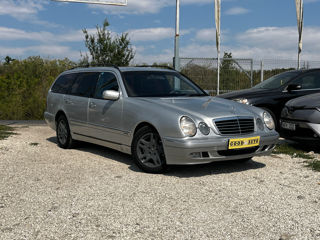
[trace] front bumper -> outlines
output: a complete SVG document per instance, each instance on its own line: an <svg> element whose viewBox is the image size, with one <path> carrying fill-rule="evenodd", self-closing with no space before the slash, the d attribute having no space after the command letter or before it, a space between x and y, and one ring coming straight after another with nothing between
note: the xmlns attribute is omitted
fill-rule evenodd
<svg viewBox="0 0 320 240"><path fill-rule="evenodd" d="M282 128L281 127L280 133L281 137L282 137L296 141L320 141L320 124L300 121L289 119L281 119L280 124L281 125L283 121L294 124L297 128L294 130L289 130Z"/></svg>
<svg viewBox="0 0 320 240"><path fill-rule="evenodd" d="M218 161L223 161L239 159L250 158L259 155L263 155L270 154L278 141L279 135L276 131L269 134L260 135L260 145L256 147L246 148L238 150L228 150L228 142L230 138L236 138L234 137L218 136L214 138L201 138L203 139L195 138L187 138L183 139L173 138L164 138L163 142L166 159L168 165L176 165L174 164L182 165L197 164L208 163ZM253 137L258 135L248 135L247 137Z"/></svg>

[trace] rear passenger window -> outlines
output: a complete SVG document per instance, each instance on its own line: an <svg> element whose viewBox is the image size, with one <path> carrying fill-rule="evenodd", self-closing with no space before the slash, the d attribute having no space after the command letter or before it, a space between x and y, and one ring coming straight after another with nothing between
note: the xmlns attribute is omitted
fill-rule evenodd
<svg viewBox="0 0 320 240"><path fill-rule="evenodd" d="M51 89L51 91L55 93L66 94L71 86L77 74L75 73L71 73L73 74L66 74L59 77L55 82Z"/></svg>
<svg viewBox="0 0 320 240"><path fill-rule="evenodd" d="M95 72L91 72L89 73L79 73L70 90L70 94L73 95L85 97L92 97L94 92L98 77L100 73Z"/></svg>
<svg viewBox="0 0 320 240"><path fill-rule="evenodd" d="M104 73L100 73L97 84L94 96L95 98L102 99L102 95L103 91L108 90L113 90L118 91L119 89L116 76L112 73L108 72L102 72Z"/></svg>

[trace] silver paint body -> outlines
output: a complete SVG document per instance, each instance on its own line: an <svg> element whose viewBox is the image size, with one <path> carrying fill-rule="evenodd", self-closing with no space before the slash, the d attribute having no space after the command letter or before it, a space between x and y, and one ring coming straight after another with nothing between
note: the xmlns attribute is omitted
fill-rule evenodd
<svg viewBox="0 0 320 240"><path fill-rule="evenodd" d="M162 140L167 164L195 164L246 158L271 152L272 148L266 150L262 149L264 145L273 146L277 141L279 136L277 132L269 129L265 126L263 131L258 129L255 122L255 130L252 134L237 136L222 136L217 133L213 120L219 118L242 116L248 116L263 119L263 110L255 107L249 106L225 99L207 96L197 97L173 97L169 98L147 97L128 97L119 71L114 68L102 67L104 68L75 69L64 73L97 71L102 72L113 72L117 77L119 86L120 96L116 101L79 97L54 93L49 90L47 101L47 109L44 114L46 121L51 128L55 130L56 126L55 116L61 111L66 115L73 139L90 142L112 148L126 153L131 154L131 147L135 131L142 124L150 124L157 130ZM252 137L260 135L260 148L254 153L231 156L218 155L217 150L227 150L229 139L236 138ZM210 134L205 136L198 129L195 137L185 137L180 129L179 123L182 116L187 116L193 119L197 127L200 122L205 122L211 129ZM129 71L172 71L155 68L129 68L120 68L122 72ZM209 152L209 157L201 157L194 158L190 154L195 152Z"/></svg>
<svg viewBox="0 0 320 240"><path fill-rule="evenodd" d="M293 99L287 102L281 113L281 121L289 122L303 129L311 129L320 139L320 93L317 93ZM293 140L314 140L317 138L310 138L312 139L304 138L292 137Z"/></svg>

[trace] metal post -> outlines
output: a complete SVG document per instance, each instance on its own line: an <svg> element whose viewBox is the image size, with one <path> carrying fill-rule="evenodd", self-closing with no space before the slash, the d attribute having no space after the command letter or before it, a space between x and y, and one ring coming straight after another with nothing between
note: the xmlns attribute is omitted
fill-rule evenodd
<svg viewBox="0 0 320 240"><path fill-rule="evenodd" d="M174 54L174 66L175 70L180 71L180 65L179 48L179 33L180 15L180 0L176 0L176 20L175 37Z"/></svg>
<svg viewBox="0 0 320 240"><path fill-rule="evenodd" d="M217 52L217 95L219 95L220 81L220 49L218 49Z"/></svg>
<svg viewBox="0 0 320 240"><path fill-rule="evenodd" d="M264 80L264 65L263 60L261 60L260 65L261 76L260 77L262 83Z"/></svg>
<svg viewBox="0 0 320 240"><path fill-rule="evenodd" d="M250 79L251 87L253 87L253 59L251 59L251 68Z"/></svg>
<svg viewBox="0 0 320 240"><path fill-rule="evenodd" d="M297 68L299 71L300 67L300 52L298 50L298 61Z"/></svg>

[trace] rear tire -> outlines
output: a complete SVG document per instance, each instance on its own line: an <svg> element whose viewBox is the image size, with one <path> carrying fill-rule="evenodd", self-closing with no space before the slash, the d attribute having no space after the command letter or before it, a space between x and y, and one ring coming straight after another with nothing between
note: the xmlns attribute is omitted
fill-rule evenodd
<svg viewBox="0 0 320 240"><path fill-rule="evenodd" d="M134 136L132 147L132 155L135 162L138 167L144 171L150 173L160 173L164 172L167 168L165 157L165 154L163 148L162 141L158 133L152 128L148 126L145 126L138 130Z"/></svg>
<svg viewBox="0 0 320 240"><path fill-rule="evenodd" d="M64 149L72 148L74 142L71 135L69 125L67 120L65 116L63 115L58 118L57 123L56 131L57 139L58 146Z"/></svg>

